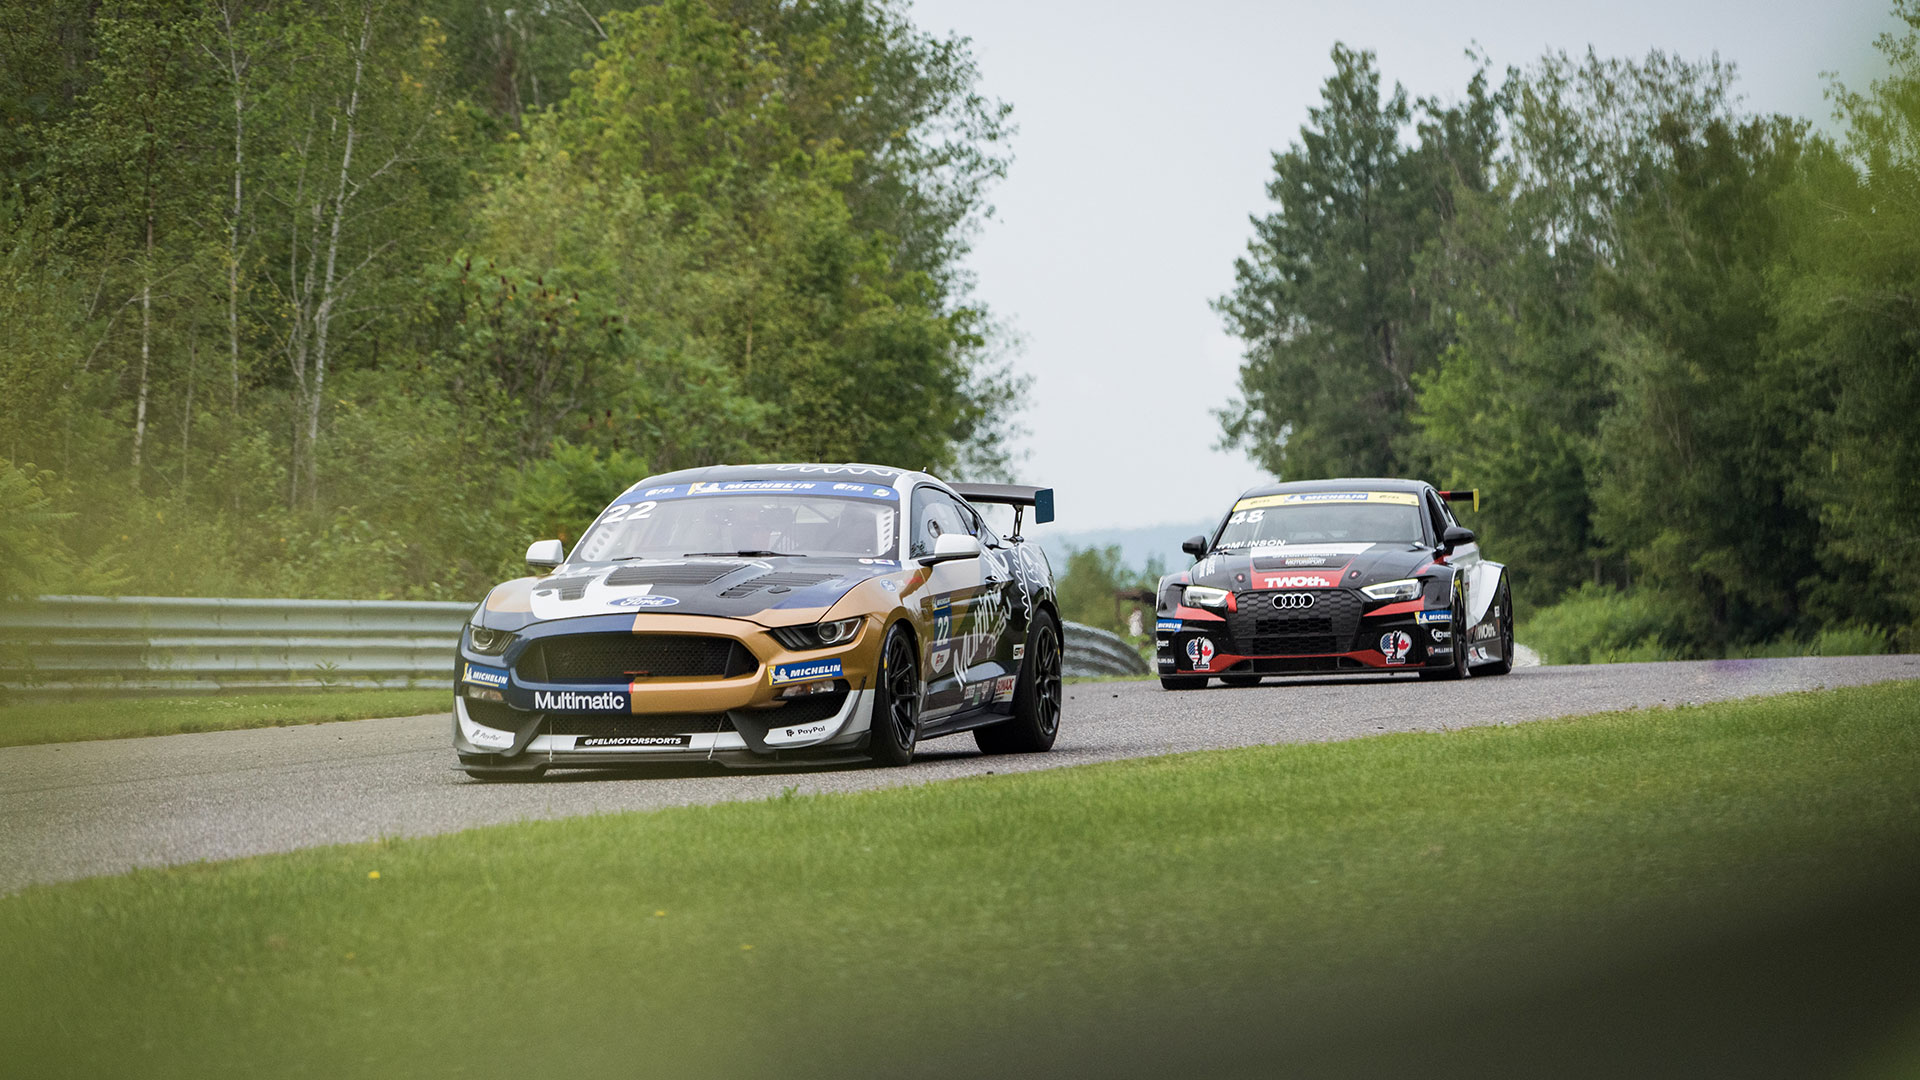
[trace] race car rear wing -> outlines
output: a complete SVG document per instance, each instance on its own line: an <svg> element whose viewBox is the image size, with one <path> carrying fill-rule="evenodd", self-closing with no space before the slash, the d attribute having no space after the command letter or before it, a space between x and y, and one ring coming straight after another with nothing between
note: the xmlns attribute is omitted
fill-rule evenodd
<svg viewBox="0 0 1920 1080"><path fill-rule="evenodd" d="M1054 520L1053 489L1022 485L988 484L951 484L952 489L970 502L1012 505L1015 516L1012 537L1019 538L1024 508L1032 506L1036 525L1048 523Z"/></svg>
<svg viewBox="0 0 1920 1080"><path fill-rule="evenodd" d="M1476 512L1480 507L1480 491L1476 488L1463 490L1445 490L1436 492L1446 502L1462 502L1471 501Z"/></svg>

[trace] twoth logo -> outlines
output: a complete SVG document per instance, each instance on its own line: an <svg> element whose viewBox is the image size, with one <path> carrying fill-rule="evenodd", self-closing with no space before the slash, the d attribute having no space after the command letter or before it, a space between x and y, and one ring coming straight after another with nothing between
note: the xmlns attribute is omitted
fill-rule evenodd
<svg viewBox="0 0 1920 1080"><path fill-rule="evenodd" d="M617 691L607 691L586 693L570 691L553 692L545 691L535 691L535 706L537 710L566 711L629 712L628 694Z"/></svg>
<svg viewBox="0 0 1920 1080"><path fill-rule="evenodd" d="M1322 588L1331 588L1337 585L1337 575L1315 574L1300 574L1266 576L1260 582L1260 587L1264 589Z"/></svg>

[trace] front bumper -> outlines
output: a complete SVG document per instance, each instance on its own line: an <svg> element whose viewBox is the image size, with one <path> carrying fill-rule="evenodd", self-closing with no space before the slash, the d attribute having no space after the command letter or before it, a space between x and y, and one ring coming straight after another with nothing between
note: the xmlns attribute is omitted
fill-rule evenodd
<svg viewBox="0 0 1920 1080"><path fill-rule="evenodd" d="M530 626L502 658L480 657L463 644L456 675L453 741L462 767L474 771L529 772L550 767L706 760L741 766L797 760L852 760L862 755L868 738L881 633L878 618L870 618L852 641L833 649L790 650L766 629L744 620L645 614L609 623L603 616ZM535 649L541 641L579 641L582 635L614 647L643 636L722 639L736 643L751 659L725 674L656 678L609 671L610 678L556 682ZM821 691L790 698L795 689Z"/></svg>
<svg viewBox="0 0 1920 1080"><path fill-rule="evenodd" d="M1314 593L1310 607L1275 608L1277 593L1258 591L1236 593L1232 610L1220 612L1184 607L1158 617L1156 628L1157 672L1164 676L1322 674L1380 671L1385 672L1451 667L1455 662L1451 609L1426 607L1422 600L1382 603L1370 601L1356 590L1337 589Z"/></svg>

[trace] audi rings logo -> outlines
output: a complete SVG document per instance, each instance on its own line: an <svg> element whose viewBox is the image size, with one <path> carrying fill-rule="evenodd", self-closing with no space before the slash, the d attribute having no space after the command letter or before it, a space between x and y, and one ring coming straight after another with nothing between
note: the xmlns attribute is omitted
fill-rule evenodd
<svg viewBox="0 0 1920 1080"><path fill-rule="evenodd" d="M1302 609L1311 608L1315 603L1315 595L1308 593L1283 593L1272 596L1271 605L1277 609Z"/></svg>

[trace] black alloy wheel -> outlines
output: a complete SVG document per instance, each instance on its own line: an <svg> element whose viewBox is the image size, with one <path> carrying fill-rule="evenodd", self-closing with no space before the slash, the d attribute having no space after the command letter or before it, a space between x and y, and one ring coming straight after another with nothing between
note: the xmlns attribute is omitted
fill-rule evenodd
<svg viewBox="0 0 1920 1080"><path fill-rule="evenodd" d="M1497 616L1499 631L1500 659L1474 668L1472 672L1476 675L1500 676L1510 674L1513 668L1515 647L1514 618L1510 585L1507 575L1503 573L1501 590L1497 600L1498 612Z"/></svg>
<svg viewBox="0 0 1920 1080"><path fill-rule="evenodd" d="M988 753L1026 753L1043 752L1051 748L1057 736L1062 707L1062 679L1063 653L1058 625L1050 614L1040 612L1030 626L1024 663L1015 689L1014 714L1009 720L974 730L975 741L982 751Z"/></svg>
<svg viewBox="0 0 1920 1080"><path fill-rule="evenodd" d="M884 641L871 729L870 749L877 764L902 767L911 761L919 736L920 684L918 676L917 650L912 636L903 623L896 623L890 628Z"/></svg>

